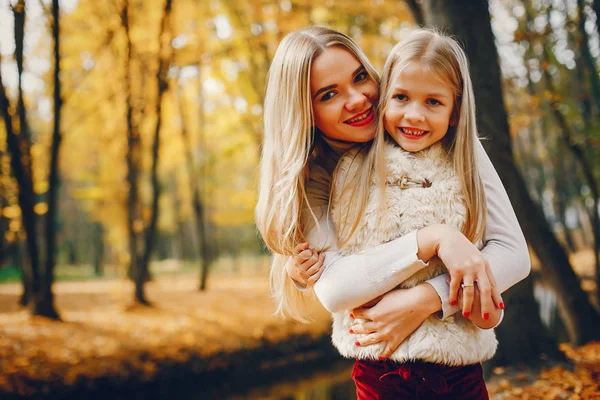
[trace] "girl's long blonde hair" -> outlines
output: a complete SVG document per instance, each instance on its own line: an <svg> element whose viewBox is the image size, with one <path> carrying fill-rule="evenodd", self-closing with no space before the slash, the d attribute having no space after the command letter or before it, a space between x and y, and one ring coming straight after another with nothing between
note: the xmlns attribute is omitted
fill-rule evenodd
<svg viewBox="0 0 600 400"><path fill-rule="evenodd" d="M436 32L427 30L419 30L400 42L393 48L386 61L381 81L378 123L376 136L372 146L368 152L361 173L364 184L355 186L356 191L351 198L355 199L353 206L359 211L354 215L358 215L354 221L345 221L344 225L350 227L343 230L347 235L339 240L341 246L350 239L362 218L364 208L368 200L371 179L375 175L381 193L385 190L384 142L387 134L384 127L384 117L388 103L393 93L393 83L402 69L410 63L417 62L430 72L449 84L454 94L454 108L449 129L442 141L444 147L452 157L455 170L460 182L467 212L463 233L472 243L482 239L486 224L487 204L483 184L479 172L476 151L477 134L474 94L469 72L468 60L461 46L452 38Z"/></svg>
<svg viewBox="0 0 600 400"><path fill-rule="evenodd" d="M305 187L308 174L307 164L310 158L323 151L323 145L314 126L310 82L310 73L313 60L330 46L340 46L352 53L364 67L369 75L378 82L378 75L358 45L346 35L328 28L315 26L288 34L279 45L269 70L264 108L264 139L260 164L259 193L255 214L256 225L266 245L274 254L271 267L271 292L277 303L277 313L306 322L306 309L303 299L305 292L297 291L285 270L285 264L294 253L296 246L306 240L300 222L302 209L309 207Z"/></svg>

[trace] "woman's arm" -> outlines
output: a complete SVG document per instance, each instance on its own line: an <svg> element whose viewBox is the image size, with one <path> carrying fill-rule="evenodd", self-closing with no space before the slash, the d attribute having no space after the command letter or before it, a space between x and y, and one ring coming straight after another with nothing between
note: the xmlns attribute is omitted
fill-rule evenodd
<svg viewBox="0 0 600 400"><path fill-rule="evenodd" d="M336 312L353 308L363 304L382 294L392 290L396 285L428 265L416 256L419 250L416 231L397 239L351 256L340 256L334 230L327 214L327 205L312 209L317 221L316 225L309 209L305 211L302 219L307 233L307 240L311 245L311 249L324 249L324 269L321 276L314 286L315 293L324 307L331 312Z"/></svg>
<svg viewBox="0 0 600 400"><path fill-rule="evenodd" d="M416 231L395 240L367 250L355 255L344 257L340 256L337 248L334 230L327 216L327 207L323 205L314 210L318 221L317 225L307 229L308 235L307 239L314 249L329 246L326 252L324 272L315 285L315 292L322 303L328 310L334 312L357 307L391 290L408 277L427 265L417 255L421 246L424 250L429 245L430 254L435 254L436 240L438 245L442 234L432 235L430 243L418 243ZM489 263L489 267L500 291L504 291L528 275L530 268L527 246L506 192L492 164L480 143L478 143L478 160L488 202L487 225L485 236L485 246L482 253ZM449 288L446 274L428 281L438 293L442 305L443 319L459 310L457 305L451 305L449 299ZM480 265L473 267L481 273L485 273L486 265ZM447 254L461 258L464 254ZM443 258L444 262L449 266L452 262ZM306 212L309 221L313 218Z"/></svg>
<svg viewBox="0 0 600 400"><path fill-rule="evenodd" d="M511 204L507 193L494 167L479 140L477 146L478 161L487 201L487 213L486 230L484 236L484 246L481 252L487 260L492 274L495 279L498 291L503 292L528 276L531 267L527 244ZM440 296L442 306L443 320L459 310L458 305L451 305L449 301L449 287L446 281L449 275L445 274L428 281Z"/></svg>

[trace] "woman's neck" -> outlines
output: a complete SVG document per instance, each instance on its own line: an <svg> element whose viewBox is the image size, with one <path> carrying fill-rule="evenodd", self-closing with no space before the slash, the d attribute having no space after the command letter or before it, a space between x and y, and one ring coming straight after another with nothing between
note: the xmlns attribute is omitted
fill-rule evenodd
<svg viewBox="0 0 600 400"><path fill-rule="evenodd" d="M356 145L358 144L354 142L349 142L333 139L326 136L323 133L321 136L325 142L331 149L335 155L338 160L345 152L346 152Z"/></svg>

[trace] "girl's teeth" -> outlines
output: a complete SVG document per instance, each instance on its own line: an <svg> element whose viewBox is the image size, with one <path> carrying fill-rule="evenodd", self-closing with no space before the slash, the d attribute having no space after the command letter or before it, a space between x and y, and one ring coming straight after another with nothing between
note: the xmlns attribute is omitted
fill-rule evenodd
<svg viewBox="0 0 600 400"><path fill-rule="evenodd" d="M404 128L402 128L403 132L407 134L415 136L420 136L427 132L426 131L416 130L411 130Z"/></svg>

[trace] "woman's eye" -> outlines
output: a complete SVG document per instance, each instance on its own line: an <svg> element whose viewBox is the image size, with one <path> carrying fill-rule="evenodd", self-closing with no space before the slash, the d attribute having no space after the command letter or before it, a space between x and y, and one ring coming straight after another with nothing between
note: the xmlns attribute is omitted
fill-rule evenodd
<svg viewBox="0 0 600 400"><path fill-rule="evenodd" d="M355 76L354 82L357 83L365 80L368 78L368 74L364 71Z"/></svg>
<svg viewBox="0 0 600 400"><path fill-rule="evenodd" d="M404 94L397 94L393 96L393 98L399 101L403 101L407 100L407 96Z"/></svg>
<svg viewBox="0 0 600 400"><path fill-rule="evenodd" d="M428 105L433 105L433 106L442 104L437 100L435 99L428 99L427 102Z"/></svg>
<svg viewBox="0 0 600 400"><path fill-rule="evenodd" d="M320 100L322 101L326 101L332 98L335 94L335 92L334 91L331 91L327 92L322 96Z"/></svg>

